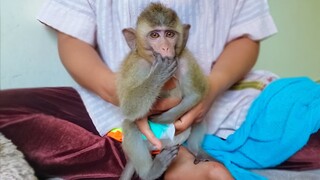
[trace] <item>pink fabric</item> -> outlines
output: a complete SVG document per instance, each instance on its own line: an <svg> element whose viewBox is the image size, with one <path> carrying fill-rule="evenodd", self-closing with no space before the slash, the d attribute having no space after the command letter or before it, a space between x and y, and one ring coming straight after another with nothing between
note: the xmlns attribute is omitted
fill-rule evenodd
<svg viewBox="0 0 320 180"><path fill-rule="evenodd" d="M12 140L25 155L27 160L34 168L39 177L59 177L67 179L76 179L80 178L95 179L118 179L125 164L125 159L119 143L111 139L99 136L88 115L77 92L70 88L40 88L38 89L26 89L8 90L0 91L0 131L8 138Z"/></svg>

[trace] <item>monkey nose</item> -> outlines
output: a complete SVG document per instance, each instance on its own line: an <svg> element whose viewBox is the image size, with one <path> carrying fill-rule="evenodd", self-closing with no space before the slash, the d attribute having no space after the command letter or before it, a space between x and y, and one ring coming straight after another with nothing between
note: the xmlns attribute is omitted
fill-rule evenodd
<svg viewBox="0 0 320 180"><path fill-rule="evenodd" d="M175 53L173 53L175 52L169 49L171 48L167 47L163 47L162 46L161 51L160 53L162 57L166 57L173 58Z"/></svg>

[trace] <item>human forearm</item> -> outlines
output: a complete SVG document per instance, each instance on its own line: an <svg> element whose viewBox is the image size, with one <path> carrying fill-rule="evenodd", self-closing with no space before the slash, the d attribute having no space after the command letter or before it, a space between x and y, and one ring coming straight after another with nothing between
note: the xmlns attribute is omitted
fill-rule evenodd
<svg viewBox="0 0 320 180"><path fill-rule="evenodd" d="M201 121L209 110L216 97L220 94L226 90L236 82L245 76L251 69L256 62L259 50L259 42L255 42L247 38L241 38L231 42L227 45L222 53L217 60L215 65L214 65L210 74L209 75L209 89L208 93L199 104L190 110L190 111L180 118L180 121L175 121L175 126L178 134L183 131L195 122Z"/></svg>
<svg viewBox="0 0 320 180"><path fill-rule="evenodd" d="M215 97L226 90L236 82L243 78L252 68L256 62L258 56L259 50L259 42L250 39L246 37L242 37L231 42L226 46L222 54L220 55L212 69L212 70L209 76L210 86L212 92L211 95Z"/></svg>
<svg viewBox="0 0 320 180"><path fill-rule="evenodd" d="M67 70L75 80L78 83L84 87L94 92L107 101L113 104L118 105L118 99L116 95L115 84L115 74L104 64L96 50L91 46L89 44L60 32L58 32L58 47L60 58L63 64Z"/></svg>

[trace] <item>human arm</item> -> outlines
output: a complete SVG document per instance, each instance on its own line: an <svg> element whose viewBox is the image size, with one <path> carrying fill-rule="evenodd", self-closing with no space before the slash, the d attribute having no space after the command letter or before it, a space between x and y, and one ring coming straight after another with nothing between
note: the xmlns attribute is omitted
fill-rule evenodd
<svg viewBox="0 0 320 180"><path fill-rule="evenodd" d="M62 62L67 70L75 80L78 83L84 87L94 92L107 101L113 104L118 106L119 104L118 98L116 94L116 82L115 73L110 70L103 62L94 47L80 40L65 34L61 32L58 32L58 44L59 54ZM151 143L160 148L161 144L159 140L155 137L150 128L146 119L142 120L139 120L137 124L142 133L146 136ZM178 102L176 99L168 98L159 102L153 107L153 111L158 113L169 109L176 105ZM172 85L169 85L171 89Z"/></svg>
<svg viewBox="0 0 320 180"><path fill-rule="evenodd" d="M85 42L61 32L57 32L58 40L58 47L60 58L64 66L74 79L78 83L82 86L92 91L98 95L105 100L115 105L118 105L118 99L116 95L115 83L115 73L110 70L108 66L104 64L99 55L93 46Z"/></svg>
<svg viewBox="0 0 320 180"><path fill-rule="evenodd" d="M209 110L216 97L226 90L242 78L251 70L255 63L257 59L259 51L259 41L254 41L246 37L241 37L232 41L227 44L224 50L218 58L211 71L208 76L209 82L209 90L207 94L200 103L193 108L180 118L180 120L176 121L175 124L177 134L183 131L190 126L195 122L201 121Z"/></svg>

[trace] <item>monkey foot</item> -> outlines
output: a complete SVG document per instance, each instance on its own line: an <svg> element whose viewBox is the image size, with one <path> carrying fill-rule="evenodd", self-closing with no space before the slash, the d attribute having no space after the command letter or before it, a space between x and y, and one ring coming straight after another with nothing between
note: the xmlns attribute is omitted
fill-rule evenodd
<svg viewBox="0 0 320 180"><path fill-rule="evenodd" d="M195 158L194 162L192 162L196 165L201 162L207 162L211 160L207 159L201 159Z"/></svg>

